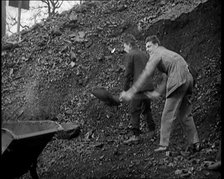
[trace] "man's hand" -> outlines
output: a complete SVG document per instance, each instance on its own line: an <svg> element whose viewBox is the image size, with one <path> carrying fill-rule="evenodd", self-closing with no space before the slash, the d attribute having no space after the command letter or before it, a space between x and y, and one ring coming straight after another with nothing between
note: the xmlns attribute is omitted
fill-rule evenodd
<svg viewBox="0 0 224 179"><path fill-rule="evenodd" d="M122 91L119 96L119 100L122 102L123 101L122 96L124 95L125 91Z"/></svg>
<svg viewBox="0 0 224 179"><path fill-rule="evenodd" d="M160 93L156 91L151 91L153 92L147 92L143 93L149 98L152 99L156 99L160 97Z"/></svg>
<svg viewBox="0 0 224 179"><path fill-rule="evenodd" d="M131 90L127 90L129 91L124 92L126 91L122 91L119 98L120 101L129 101L133 98L134 94Z"/></svg>

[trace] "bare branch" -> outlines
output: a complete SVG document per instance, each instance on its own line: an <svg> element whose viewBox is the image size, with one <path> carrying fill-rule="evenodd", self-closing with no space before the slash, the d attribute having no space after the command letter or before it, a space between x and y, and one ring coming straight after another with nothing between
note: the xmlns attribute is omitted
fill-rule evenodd
<svg viewBox="0 0 224 179"><path fill-rule="evenodd" d="M7 23L12 26L13 26L17 24L17 20L16 17L14 17L9 14L7 19L9 19L7 20L11 23Z"/></svg>
<svg viewBox="0 0 224 179"><path fill-rule="evenodd" d="M64 1L65 0L61 0L61 2L57 1L56 6L58 8L60 8Z"/></svg>
<svg viewBox="0 0 224 179"><path fill-rule="evenodd" d="M44 3L47 4L48 11L48 15L49 17L55 14L56 13L56 9L59 9L64 1L64 0L61 1L57 0L40 0Z"/></svg>
<svg viewBox="0 0 224 179"><path fill-rule="evenodd" d="M48 2L48 0L40 0L43 2L47 4Z"/></svg>
<svg viewBox="0 0 224 179"><path fill-rule="evenodd" d="M6 27L8 32L13 33L15 33L11 31L11 26L12 28L11 23L10 25L7 21L6 23Z"/></svg>
<svg viewBox="0 0 224 179"><path fill-rule="evenodd" d="M20 24L21 27L26 29L27 28L31 28L27 25L24 25Z"/></svg>
<svg viewBox="0 0 224 179"><path fill-rule="evenodd" d="M54 0L50 0L51 6L51 15L49 16L53 16L55 13L55 7L56 9Z"/></svg>
<svg viewBox="0 0 224 179"><path fill-rule="evenodd" d="M30 10L34 10L38 9L47 8L49 6L45 5L41 5L43 6L39 5L36 7L31 7Z"/></svg>

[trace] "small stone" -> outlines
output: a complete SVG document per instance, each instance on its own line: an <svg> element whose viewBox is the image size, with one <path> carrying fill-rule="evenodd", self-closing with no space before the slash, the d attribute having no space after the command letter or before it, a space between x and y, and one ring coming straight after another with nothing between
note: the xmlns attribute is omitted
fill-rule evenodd
<svg viewBox="0 0 224 179"><path fill-rule="evenodd" d="M210 172L206 170L203 170L202 173L206 176L210 175Z"/></svg>
<svg viewBox="0 0 224 179"><path fill-rule="evenodd" d="M74 112L70 109L69 109L67 110L66 111L67 114L72 114Z"/></svg>
<svg viewBox="0 0 224 179"><path fill-rule="evenodd" d="M112 55L114 53L116 49L115 48L111 50Z"/></svg>
<svg viewBox="0 0 224 179"><path fill-rule="evenodd" d="M63 130L58 133L57 138L60 139L71 139L79 136L79 135L81 131L79 126L70 122L65 122L60 124L63 129Z"/></svg>
<svg viewBox="0 0 224 179"><path fill-rule="evenodd" d="M180 176L181 177L188 177L192 174L189 172L187 173L185 173Z"/></svg>
<svg viewBox="0 0 224 179"><path fill-rule="evenodd" d="M171 155L170 151L166 151L166 155L167 157L171 156Z"/></svg>
<svg viewBox="0 0 224 179"><path fill-rule="evenodd" d="M9 75L11 77L14 71L13 67L12 69L11 67Z"/></svg>
<svg viewBox="0 0 224 179"><path fill-rule="evenodd" d="M199 163L199 160L197 159L193 159L192 158L191 163L194 165Z"/></svg>
<svg viewBox="0 0 224 179"><path fill-rule="evenodd" d="M101 161L104 157L104 156L103 154L100 158Z"/></svg>
<svg viewBox="0 0 224 179"><path fill-rule="evenodd" d="M110 55L109 56L105 56L105 60L112 60L113 57Z"/></svg>
<svg viewBox="0 0 224 179"><path fill-rule="evenodd" d="M95 143L95 148L103 148L104 144L102 143L97 143L96 145Z"/></svg>
<svg viewBox="0 0 224 179"><path fill-rule="evenodd" d="M180 175L182 172L183 171L178 169L175 171L175 175Z"/></svg>

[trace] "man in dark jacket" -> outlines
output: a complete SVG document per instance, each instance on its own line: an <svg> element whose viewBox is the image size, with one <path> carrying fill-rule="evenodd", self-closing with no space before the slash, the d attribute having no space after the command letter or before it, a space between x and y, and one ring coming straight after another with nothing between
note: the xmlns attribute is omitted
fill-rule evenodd
<svg viewBox="0 0 224 179"><path fill-rule="evenodd" d="M126 141L124 143L137 142L139 141L140 129L140 116L142 115L144 120L146 120L148 126L149 132L153 132L150 134L153 134L155 129L155 124L152 117L151 110L151 100L145 96L144 95L143 93L147 91L152 91L154 90L153 86L152 81L150 78L142 87L139 91L135 98L132 99L130 103L131 123L132 127L131 129L133 133L133 136ZM149 58L147 54L137 49L134 36L130 35L126 35L123 40L124 50L127 53L125 57L126 68L125 73L125 80L124 85L123 92L128 90L131 86L138 78L139 76L142 72L146 65Z"/></svg>

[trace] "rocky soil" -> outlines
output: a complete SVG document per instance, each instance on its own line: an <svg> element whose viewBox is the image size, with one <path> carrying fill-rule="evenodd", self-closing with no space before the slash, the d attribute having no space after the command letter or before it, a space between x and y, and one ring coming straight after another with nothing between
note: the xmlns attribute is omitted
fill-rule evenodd
<svg viewBox="0 0 224 179"><path fill-rule="evenodd" d="M2 91L2 120L53 120L59 123L70 122L80 125L81 133L79 137L69 140L55 139L48 144L38 159L38 166L37 170L40 178L180 178L185 177L192 178L221 178L221 171L206 171L207 162L214 160L221 140L221 1L217 0L162 0L158 1L152 0L113 0L85 3L34 26L29 30L21 32L21 41L18 42L18 34L2 40ZM159 142L159 131L161 114L164 103L164 98L153 102L152 109L154 119L157 125L157 133L155 138L149 138L144 121L141 122L142 140L138 145L124 145L123 141L129 136L128 129L129 122L128 103L118 107L108 107L91 94L92 89L99 85L105 87L115 95L119 95L122 89L124 71L123 58L124 53L122 47L121 38L126 33L131 33L137 38L139 48L144 49L144 40L148 35L156 34L164 46L181 54L189 64L195 67L199 75L193 97L193 115L203 147L201 151L190 157L185 157L179 152L185 148L184 138L180 124L176 120L171 138L170 148L169 152L159 153L152 152ZM26 174L20 178L29 178L29 174ZM155 75L155 86L157 79L157 75Z"/></svg>

